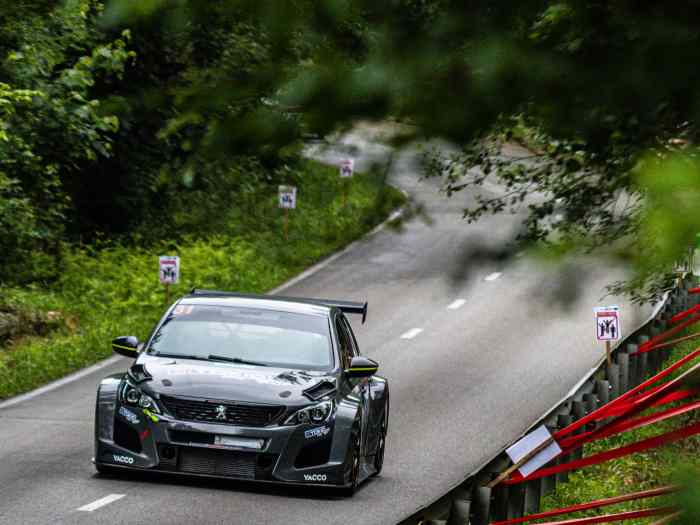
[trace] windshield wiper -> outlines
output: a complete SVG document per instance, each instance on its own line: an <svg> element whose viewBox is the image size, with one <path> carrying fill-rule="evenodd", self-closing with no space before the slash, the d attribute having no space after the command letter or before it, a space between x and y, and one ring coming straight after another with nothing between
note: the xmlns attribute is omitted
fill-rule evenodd
<svg viewBox="0 0 700 525"><path fill-rule="evenodd" d="M159 357L178 358L185 359L204 360L208 360L207 358L202 356L189 354L176 354L170 353L156 352L152 355Z"/></svg>
<svg viewBox="0 0 700 525"><path fill-rule="evenodd" d="M228 362L258 366L268 366L267 364L259 362L248 360L243 359L236 357L231 357L215 355L210 355L207 357L211 360L216 360Z"/></svg>

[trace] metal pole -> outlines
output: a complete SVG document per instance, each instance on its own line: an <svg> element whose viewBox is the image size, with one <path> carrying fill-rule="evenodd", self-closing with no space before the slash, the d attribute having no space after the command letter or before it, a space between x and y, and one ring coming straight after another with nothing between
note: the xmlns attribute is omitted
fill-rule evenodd
<svg viewBox="0 0 700 525"><path fill-rule="evenodd" d="M284 208L284 238L286 242L288 239L288 208Z"/></svg>
<svg viewBox="0 0 700 525"><path fill-rule="evenodd" d="M612 365L611 343L609 340L608 340L606 341L605 342L605 346L607 361L608 366Z"/></svg>
<svg viewBox="0 0 700 525"><path fill-rule="evenodd" d="M170 301L170 283L165 283L165 299L166 305L169 305Z"/></svg>

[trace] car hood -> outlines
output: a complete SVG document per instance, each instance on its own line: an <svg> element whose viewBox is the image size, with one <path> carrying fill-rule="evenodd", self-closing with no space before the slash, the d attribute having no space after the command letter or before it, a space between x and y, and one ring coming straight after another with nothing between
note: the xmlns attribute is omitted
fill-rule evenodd
<svg viewBox="0 0 700 525"><path fill-rule="evenodd" d="M336 385L336 377L325 372L254 366L230 363L210 362L186 359L157 357L142 354L136 362L135 367L143 367L150 379L141 384L145 389L160 395L195 397L216 400L228 400L254 403L281 404L290 406L310 404L311 400L303 392L325 381Z"/></svg>

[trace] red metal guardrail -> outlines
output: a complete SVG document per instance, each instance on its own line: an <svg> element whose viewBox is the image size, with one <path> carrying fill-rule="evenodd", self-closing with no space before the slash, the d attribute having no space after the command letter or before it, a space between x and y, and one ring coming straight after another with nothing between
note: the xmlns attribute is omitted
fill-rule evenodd
<svg viewBox="0 0 700 525"><path fill-rule="evenodd" d="M525 477L516 471L523 463L538 454L541 449L556 441L562 452L556 457L570 457L574 451L587 444L612 436L658 423L700 409L700 363L696 363L675 377L671 377L700 357L700 347L629 391L553 434L552 439L529 454L527 458L512 466L495 479L490 486L499 484L514 485L572 471L662 446L700 433L700 422L689 424L668 432L590 456L543 467ZM521 517L491 522L491 525L512 525L550 518L587 510L597 509L625 502L640 500L666 495L676 491L677 487L663 487L658 489L619 496ZM673 316L669 322L672 327L641 345L636 355L669 347L680 342L700 337L700 332L669 341L670 337L700 320L700 304ZM670 522L677 513L677 508L665 506L569 520L540 523L540 525L583 525L599 523L609 523L656 516L663 516L655 525L659 525Z"/></svg>
<svg viewBox="0 0 700 525"><path fill-rule="evenodd" d="M532 521L560 516L588 510L598 509L631 501L653 498L670 494L678 491L678 487L674 486L668 486L655 489L603 499L586 503L531 515L524 517L494 522L490 525L515 525ZM560 524L563 522L555 522Z"/></svg>

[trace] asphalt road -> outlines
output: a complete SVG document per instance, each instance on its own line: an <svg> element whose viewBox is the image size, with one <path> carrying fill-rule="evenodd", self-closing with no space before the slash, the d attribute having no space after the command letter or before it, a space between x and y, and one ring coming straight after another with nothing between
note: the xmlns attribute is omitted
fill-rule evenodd
<svg viewBox="0 0 700 525"><path fill-rule="evenodd" d="M324 267L285 290L289 295L369 300L370 307L367 325L354 324L363 353L380 361L380 372L391 380L392 409L384 473L366 484L353 499L342 499L333 492L144 476L110 478L98 476L92 467L94 398L97 381L104 375L126 368L126 359L33 399L0 409L0 524L86 523L201 524L328 524L337 523L392 524L437 498L510 442L562 397L600 358L602 349L593 342L592 309L603 295L603 285L620 273L582 262L570 275L581 293L577 301L564 306L552 298L559 286L553 268L543 268L524 257L501 263L477 255L511 237L520 220L519 216L494 216L471 226L462 221L460 211L469 194L447 199L437 193L437 182L417 179L415 152L399 155L392 169L392 181L424 204L432 224L414 218L400 233L385 229L363 240ZM387 151L356 136L346 140L361 146L358 168ZM624 307L624 323L631 328L644 314L617 300ZM346 154L336 149L325 154L330 161Z"/></svg>

